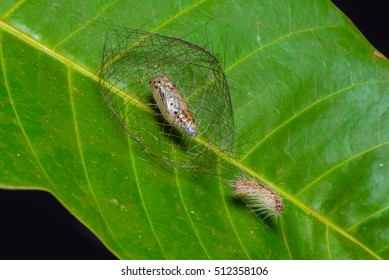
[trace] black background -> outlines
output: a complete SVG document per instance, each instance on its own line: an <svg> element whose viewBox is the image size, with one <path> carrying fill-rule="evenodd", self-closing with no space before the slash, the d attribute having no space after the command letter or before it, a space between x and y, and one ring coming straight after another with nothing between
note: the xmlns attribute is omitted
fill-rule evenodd
<svg viewBox="0 0 389 280"><path fill-rule="evenodd" d="M76 219L49 193L40 191L18 191L0 190L0 259L115 259L115 256L110 253L93 234ZM386 8L379 5L379 1L337 0L333 1L354 23L365 36L380 52L389 58L388 26L389 16L385 12Z"/></svg>
<svg viewBox="0 0 389 280"><path fill-rule="evenodd" d="M373 46L387 57L389 57L389 13L386 5L382 6L383 3L387 3L386 1L374 0L366 1L344 0L333 0L332 2L345 14L351 19L351 20L370 42Z"/></svg>

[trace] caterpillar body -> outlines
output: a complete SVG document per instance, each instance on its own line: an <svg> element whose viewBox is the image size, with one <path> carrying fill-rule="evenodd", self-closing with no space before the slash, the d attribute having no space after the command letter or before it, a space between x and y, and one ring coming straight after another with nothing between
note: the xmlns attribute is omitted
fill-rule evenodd
<svg viewBox="0 0 389 280"><path fill-rule="evenodd" d="M234 195L245 199L247 203L247 206L255 212L257 212L265 214L265 217L272 216L276 218L280 215L284 208L284 205L281 197L276 194L271 188L260 183L255 180L242 178L236 178L232 184Z"/></svg>
<svg viewBox="0 0 389 280"><path fill-rule="evenodd" d="M183 98L177 89L173 81L166 75L160 75L150 80L149 83L152 93L153 97L156 102L159 109L162 115L168 123L174 126L181 131L191 136L196 136L196 127L194 118L188 110L187 106Z"/></svg>

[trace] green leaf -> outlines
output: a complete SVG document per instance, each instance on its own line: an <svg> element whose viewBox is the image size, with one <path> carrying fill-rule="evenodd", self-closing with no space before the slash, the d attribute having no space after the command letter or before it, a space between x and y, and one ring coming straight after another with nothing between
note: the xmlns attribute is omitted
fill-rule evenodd
<svg viewBox="0 0 389 280"><path fill-rule="evenodd" d="M90 1L86 4L78 1L7 1L0 2L0 150L0 185L5 188L22 189L40 189L49 191L72 213L92 230L116 256L127 259L389 259L389 209L387 184L389 173L389 62L373 54L375 50L343 15L328 1L215 1L211 0L170 2L160 1ZM107 106L98 90L96 72L100 65L107 23L143 29L186 39L195 44L206 45L222 59L230 86L235 119L236 157L231 159L221 154L222 165L214 170L216 176L186 173L166 167L147 155L125 132ZM284 198L285 208L283 217L276 223L262 220L232 199L228 181L242 172L268 183Z"/></svg>

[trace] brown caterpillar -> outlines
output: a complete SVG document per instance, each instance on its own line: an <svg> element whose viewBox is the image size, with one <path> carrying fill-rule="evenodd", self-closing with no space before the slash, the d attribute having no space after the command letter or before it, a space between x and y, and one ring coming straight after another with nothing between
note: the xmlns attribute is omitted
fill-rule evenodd
<svg viewBox="0 0 389 280"><path fill-rule="evenodd" d="M271 216L276 218L280 215L284 208L284 205L281 197L276 194L271 188L252 179L236 178L232 185L234 195L240 197L244 198L247 202L247 206L255 212L263 213L267 217Z"/></svg>

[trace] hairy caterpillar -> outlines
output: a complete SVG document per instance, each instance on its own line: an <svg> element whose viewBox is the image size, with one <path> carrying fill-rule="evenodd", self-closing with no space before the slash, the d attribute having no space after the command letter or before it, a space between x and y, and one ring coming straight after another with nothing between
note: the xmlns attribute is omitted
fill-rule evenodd
<svg viewBox="0 0 389 280"><path fill-rule="evenodd" d="M247 206L252 210L257 213L263 214L265 217L273 217L277 218L282 212L284 208L284 205L281 197L276 194L270 187L264 185L253 179L237 178L232 183L233 192L235 196L243 198L247 202Z"/></svg>

